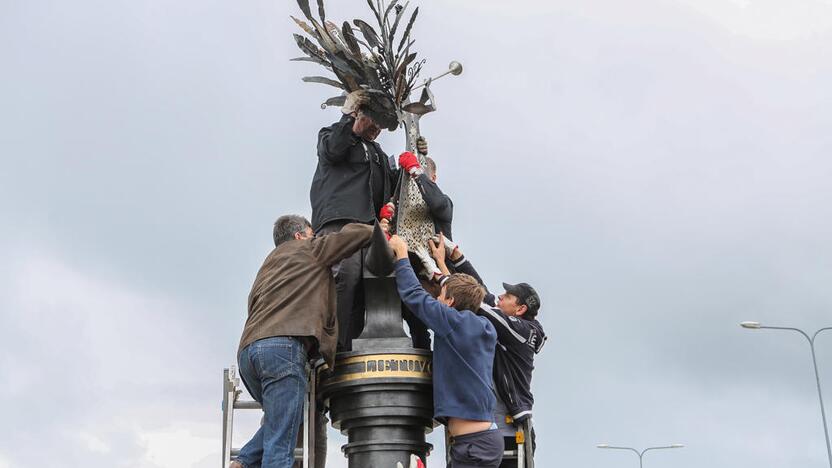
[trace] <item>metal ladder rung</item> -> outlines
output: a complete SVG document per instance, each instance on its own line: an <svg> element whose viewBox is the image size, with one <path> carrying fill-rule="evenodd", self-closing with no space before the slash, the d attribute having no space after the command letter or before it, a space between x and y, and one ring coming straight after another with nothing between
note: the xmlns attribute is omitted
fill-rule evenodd
<svg viewBox="0 0 832 468"><path fill-rule="evenodd" d="M244 400L239 400L234 402L233 409L262 409L262 405L258 402L253 400L248 401Z"/></svg>
<svg viewBox="0 0 832 468"><path fill-rule="evenodd" d="M294 451L294 457L296 461L302 460L303 458L303 449L301 448L295 448ZM233 457L239 455L241 449L237 448L232 448L231 451L231 456Z"/></svg>

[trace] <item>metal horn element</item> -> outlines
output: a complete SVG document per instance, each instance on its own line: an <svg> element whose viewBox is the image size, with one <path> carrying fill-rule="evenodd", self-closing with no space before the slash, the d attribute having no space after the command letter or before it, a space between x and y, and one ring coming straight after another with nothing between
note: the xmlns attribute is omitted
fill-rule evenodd
<svg viewBox="0 0 832 468"><path fill-rule="evenodd" d="M392 273L395 259L393 252L388 243L384 232L378 222L376 222L370 244L364 259L366 268L369 272L378 277L385 277Z"/></svg>
<svg viewBox="0 0 832 468"><path fill-rule="evenodd" d="M434 77L427 80L422 84L414 87L413 90L420 88L431 82L439 79L449 74L456 76L460 75L463 71L463 67L461 63L456 61L452 61L449 65L449 69L446 71Z"/></svg>

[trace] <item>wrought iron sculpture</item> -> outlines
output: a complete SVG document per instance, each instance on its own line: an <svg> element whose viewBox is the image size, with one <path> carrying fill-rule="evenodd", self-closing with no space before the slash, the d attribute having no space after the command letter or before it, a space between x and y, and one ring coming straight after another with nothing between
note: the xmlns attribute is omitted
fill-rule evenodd
<svg viewBox="0 0 832 468"><path fill-rule="evenodd" d="M413 453L424 460L432 448L425 440L425 434L432 430L432 361L430 350L414 349L402 326L401 307L392 272L393 256L383 234L377 224L372 246L365 254L363 271L366 311L365 326L360 336L353 341L353 351L337 353L335 369L329 369L322 361L317 364L320 394L329 410L333 425L347 435L349 442L342 447L351 468L374 466L385 467L408 462ZM342 95L327 99L322 106L343 106L348 93L366 89L371 99L364 111L383 128L393 131L401 125L405 129L407 149L417 155L423 167L427 161L416 149L421 117L437 108L430 86L431 82L448 74L458 75L463 70L459 62L452 62L448 71L417 86L417 80L425 61L416 59L411 36L418 8L404 21L409 2L367 0L377 24L377 29L360 19L342 23L341 28L327 19L323 0L317 0L318 18L313 17L308 0L297 0L306 20L292 18L309 37L295 33L295 40L305 56L292 60L318 63L333 73L336 79L319 76L306 76L303 81L328 85L342 90ZM403 174L396 189L397 214L393 230L407 241L424 261L433 262L427 251L427 240L435 234L433 220L416 184L407 174ZM422 87L419 99L411 102L411 92Z"/></svg>
<svg viewBox="0 0 832 468"><path fill-rule="evenodd" d="M436 110L435 99L430 89L431 82L448 74L459 75L463 66L457 62L451 62L449 70L434 78L427 79L422 85L415 85L426 60L417 60L417 52L411 51L415 41L412 37L413 27L420 8L415 8L405 23L409 1L366 0L377 24L375 28L361 19L354 19L352 23L345 21L340 27L327 19L323 0L317 0L318 19L313 16L309 0L296 0L307 21L291 17L309 37L294 33L295 41L305 56L291 60L317 63L333 73L336 79L319 76L305 76L302 81L328 85L340 89L343 94L327 99L321 106L343 106L347 93L362 89L370 91L373 98L368 107L369 113L379 125L393 132L400 124L405 128L406 148L418 157L423 166L427 161L416 149L416 141L419 136L419 121L422 116ZM395 201L399 204L393 231L404 238L416 250L422 260L434 266L426 247L427 240L434 235L433 221L415 183L403 174L396 192ZM423 88L419 100L411 102L411 93L417 88Z"/></svg>

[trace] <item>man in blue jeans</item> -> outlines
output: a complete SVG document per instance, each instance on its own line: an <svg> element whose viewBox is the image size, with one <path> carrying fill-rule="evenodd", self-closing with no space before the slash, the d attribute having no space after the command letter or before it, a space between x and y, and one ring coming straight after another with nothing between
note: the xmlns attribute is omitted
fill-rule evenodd
<svg viewBox="0 0 832 468"><path fill-rule="evenodd" d="M339 326L335 314L335 286L330 267L356 252L370 240L373 227L365 224L347 224L339 232L315 237L308 220L300 216L288 215L278 218L274 228L275 248L265 260L256 277L248 301L248 316L241 338L238 355L240 375L249 392L255 400L261 403L264 411L264 422L252 439L242 448L238 457L231 464L231 468L291 468L294 461L293 454L302 417L303 403L307 385L307 362L320 355L333 368Z"/></svg>

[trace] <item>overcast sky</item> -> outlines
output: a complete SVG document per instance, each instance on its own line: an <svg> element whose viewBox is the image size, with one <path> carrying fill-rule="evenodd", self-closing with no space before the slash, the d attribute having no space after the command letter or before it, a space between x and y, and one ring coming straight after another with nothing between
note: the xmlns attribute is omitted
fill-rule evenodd
<svg viewBox="0 0 832 468"><path fill-rule="evenodd" d="M422 127L437 161L440 185L455 199L455 237L494 290L504 281L529 281L542 295L541 320L550 337L534 372L539 467L636 467L633 453L595 449L597 443L643 447L683 442L684 449L647 453L645 467L824 468L827 460L809 347L797 333L741 330L743 319L814 330L832 324L832 6L829 0L577 0L509 2L493 0L412 1L422 7L414 32L427 76L442 72L453 59L464 63L465 74L434 83L439 111L424 118ZM331 88L300 82L300 76L321 73L315 65L287 61L299 54L291 37L299 11L292 1L144 0L0 1L0 400L0 467L216 467L220 460L221 370L234 362L250 284L271 244L271 224L281 213L311 214L308 200L317 130L338 118L338 110L319 108ZM832 333L818 337L817 351L825 398L832 404ZM331 18L369 17L364 0L329 0ZM331 431L329 466L347 466L338 449L345 438ZM244 443L257 424L257 415L243 416L234 445ZM403 150L402 132L380 139L389 154ZM428 462L443 467L438 452Z"/></svg>

